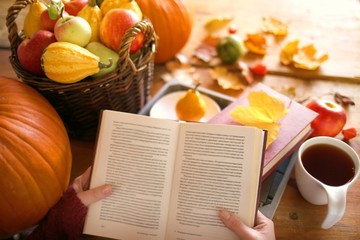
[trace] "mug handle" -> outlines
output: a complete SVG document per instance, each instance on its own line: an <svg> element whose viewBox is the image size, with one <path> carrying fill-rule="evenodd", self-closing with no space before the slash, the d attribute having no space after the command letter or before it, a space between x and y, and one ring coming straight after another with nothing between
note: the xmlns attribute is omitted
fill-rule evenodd
<svg viewBox="0 0 360 240"><path fill-rule="evenodd" d="M328 202L328 207L327 214L321 226L323 229L327 229L331 227L339 221L343 216L345 212L346 204L347 185L340 187L336 187L324 185L323 186L327 194Z"/></svg>

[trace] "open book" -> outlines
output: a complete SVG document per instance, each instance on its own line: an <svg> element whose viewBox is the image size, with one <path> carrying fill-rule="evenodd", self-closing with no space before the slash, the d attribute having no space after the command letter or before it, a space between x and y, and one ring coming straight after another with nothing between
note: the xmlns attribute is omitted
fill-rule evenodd
<svg viewBox="0 0 360 240"><path fill-rule="evenodd" d="M266 140L266 132L255 127L216 125L199 123L189 123L153 118L141 115L105 110L102 114L98 135L90 186L92 188L107 183L113 184L113 192L110 196L90 206L84 226L84 233L87 234L125 240L146 239L184 239L188 240L195 239L237 239L235 235L223 225L218 216L220 209L226 209L239 215L248 226L254 225L262 173L264 148Z"/></svg>

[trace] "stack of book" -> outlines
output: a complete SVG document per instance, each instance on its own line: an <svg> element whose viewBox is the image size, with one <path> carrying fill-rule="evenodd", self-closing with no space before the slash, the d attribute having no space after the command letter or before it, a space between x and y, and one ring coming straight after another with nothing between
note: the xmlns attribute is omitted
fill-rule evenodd
<svg viewBox="0 0 360 240"><path fill-rule="evenodd" d="M266 148L262 179L264 180L304 141L306 140L312 131L311 124L312 120L317 117L317 113L309 109L305 106L297 102L269 87L262 83L258 83L243 93L237 100L230 104L219 113L209 120L208 123L215 124L239 125L238 123L234 122L229 112L237 106L244 106L248 105L248 96L249 92L262 90L271 96L276 97L282 100L289 110L286 116L279 121L281 125L278 137Z"/></svg>

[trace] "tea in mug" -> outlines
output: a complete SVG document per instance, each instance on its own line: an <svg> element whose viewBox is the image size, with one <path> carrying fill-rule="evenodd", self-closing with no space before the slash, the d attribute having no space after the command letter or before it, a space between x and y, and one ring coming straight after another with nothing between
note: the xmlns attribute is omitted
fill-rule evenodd
<svg viewBox="0 0 360 240"><path fill-rule="evenodd" d="M317 144L312 146L311 146L304 151L302 155L302 161L303 165L307 172L320 181L325 184L332 186L340 186L352 180L355 174L355 166L353 162L351 157L343 150L335 146L327 144Z"/></svg>

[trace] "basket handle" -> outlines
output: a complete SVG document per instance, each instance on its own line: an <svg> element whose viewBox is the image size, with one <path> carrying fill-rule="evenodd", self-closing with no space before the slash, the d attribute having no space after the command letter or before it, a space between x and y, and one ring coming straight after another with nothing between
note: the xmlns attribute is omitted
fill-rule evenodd
<svg viewBox="0 0 360 240"><path fill-rule="evenodd" d="M123 38L123 40L120 46L119 53L119 59L118 64L120 71L124 71L129 64L135 73L141 71L147 67L147 63L152 60L152 56L155 54L157 42L157 38L155 34L154 29L150 21L146 18L141 21L135 24L132 28L128 29ZM131 58L130 57L130 48L131 44L135 38L136 35L141 32L143 32L145 40L142 46L146 46L150 42L152 42L150 52L142 62L143 65L136 67Z"/></svg>
<svg viewBox="0 0 360 240"><path fill-rule="evenodd" d="M18 42L25 38L25 37L22 32L18 32L18 28L17 26L16 19L19 13L22 9L26 8L26 6L38 0L16 0L13 5L9 7L8 12L6 18L6 25L8 29L8 37L10 44L12 53L16 52L16 47L17 49Z"/></svg>

